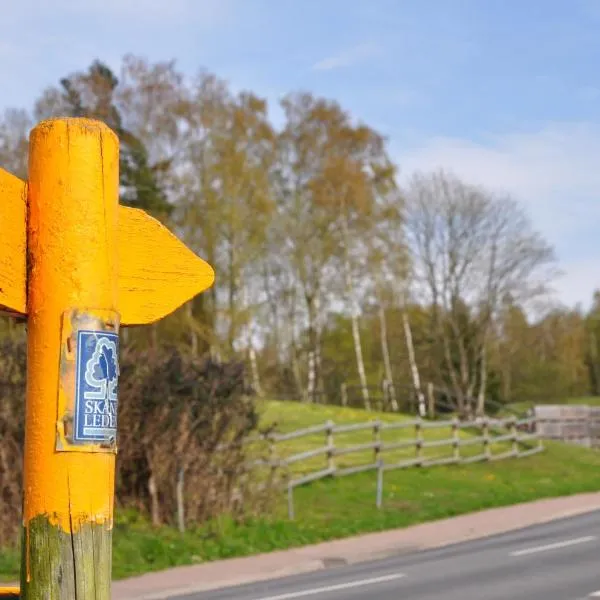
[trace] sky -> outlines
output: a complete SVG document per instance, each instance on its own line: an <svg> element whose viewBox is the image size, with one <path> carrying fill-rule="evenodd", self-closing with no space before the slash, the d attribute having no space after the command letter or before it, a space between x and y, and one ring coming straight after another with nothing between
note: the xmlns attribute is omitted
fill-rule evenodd
<svg viewBox="0 0 600 600"><path fill-rule="evenodd" d="M390 153L399 166L401 183L415 171L443 168L470 183L484 185L493 191L511 194L522 203L536 227L556 249L562 274L555 284L557 301L588 307L593 291L600 286L600 68L600 0L267 0L2 0L2 36L0 40L0 110L10 107L30 108L41 91L72 71L86 68L97 57L118 71L122 56L128 52L154 61L174 59L180 70L191 76L204 68L229 81L233 89L250 89L270 100L274 122L282 119L276 103L286 92L303 90L337 100L355 117L388 137Z"/></svg>

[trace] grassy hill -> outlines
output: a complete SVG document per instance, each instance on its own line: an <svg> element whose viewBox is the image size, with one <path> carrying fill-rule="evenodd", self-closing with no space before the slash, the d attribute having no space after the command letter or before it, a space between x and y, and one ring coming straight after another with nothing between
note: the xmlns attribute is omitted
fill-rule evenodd
<svg viewBox="0 0 600 600"><path fill-rule="evenodd" d="M328 420L338 425L366 424L370 421L379 421L383 423L410 423L415 418L403 415L325 405L318 405L293 402L266 401L261 404L262 424L266 426L274 425L277 432L286 433L325 424ZM297 439L278 443L276 447L276 456L282 458L320 448L327 444L326 432L316 432ZM336 433L334 437L335 446L339 449L348 449L353 446L366 445L374 440L374 433L372 428L363 430ZM335 457L336 465L342 469L373 462L375 458L372 448ZM440 421L439 426L422 428L420 435L425 445L451 439L453 434L452 427ZM412 425L402 429L384 430L379 433L379 440L384 444L393 444L415 440L416 432ZM415 446L382 452L381 456L388 465L412 459L416 456ZM322 455L293 464L292 469L293 474L313 472L326 467L326 457ZM424 447L421 452L423 459L434 460L452 456L452 445ZM473 456L482 452L482 443L461 447L461 455L465 457ZM510 444L506 442L490 443L491 455L497 455L510 449ZM481 434L481 430L463 429L459 431L459 439L467 440Z"/></svg>
<svg viewBox="0 0 600 600"><path fill-rule="evenodd" d="M114 533L114 576L121 577L169 567L286 548L363 533L404 526L483 509L538 499L600 490L600 452L558 443L548 443L543 453L523 459L511 459L495 462L397 470L385 474L382 510L377 510L375 503L376 477L373 471L337 479L325 479L295 490L296 520L287 520L285 498L280 498L271 516L252 518L243 523L235 523L226 516L182 534L171 528L154 528L136 512L118 510ZM266 402L261 406L263 423L277 422L280 431L289 431L332 420L338 423L362 422L375 417L398 420L407 418L328 406L310 406L294 403ZM16 579L18 572L17 552L0 550L0 580Z"/></svg>
<svg viewBox="0 0 600 600"><path fill-rule="evenodd" d="M518 402L507 405L508 409L521 413L525 412L536 404L547 404L570 405L581 405L600 406L600 396L583 396L557 400L549 399L543 402Z"/></svg>

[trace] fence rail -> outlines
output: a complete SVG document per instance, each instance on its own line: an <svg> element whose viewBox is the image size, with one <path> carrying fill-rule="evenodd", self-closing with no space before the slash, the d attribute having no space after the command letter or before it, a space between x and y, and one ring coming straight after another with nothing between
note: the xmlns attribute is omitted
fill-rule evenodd
<svg viewBox="0 0 600 600"><path fill-rule="evenodd" d="M377 420L351 424L337 424L332 421L286 433L271 433L247 439L245 443L266 442L269 448L269 458L252 461L251 466L284 469L290 519L294 517L293 492L296 487L325 478L346 476L367 471L377 471L377 507L381 506L382 498L383 473L399 469L454 464L467 464L483 461L493 461L530 456L543 450L542 440L536 432L535 417L519 418L512 416L507 418L493 418L485 417L462 421L457 418L441 421L428 421L418 418L393 422ZM371 440L360 439L360 434L368 435L370 431ZM353 438L344 443L344 435ZM449 452L440 455L439 451L445 449Z"/></svg>

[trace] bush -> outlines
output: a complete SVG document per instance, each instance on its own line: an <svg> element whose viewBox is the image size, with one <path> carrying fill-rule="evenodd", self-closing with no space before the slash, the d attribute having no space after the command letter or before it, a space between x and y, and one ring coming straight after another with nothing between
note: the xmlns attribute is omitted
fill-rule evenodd
<svg viewBox="0 0 600 600"><path fill-rule="evenodd" d="M25 394L25 382L26 342L24 336L0 338L0 507L0 545L16 543L21 515L22 451L24 442Z"/></svg>
<svg viewBox="0 0 600 600"><path fill-rule="evenodd" d="M258 426L258 415L254 400L245 385L243 364L234 362L225 364L189 357L174 347L138 352L126 348L122 351L119 390L119 436L116 481L116 502L118 506L138 509L151 516L154 524L173 524L185 515L186 523L198 523L224 513L237 517L262 509L269 500L269 485L256 489L246 471L246 446L242 443ZM0 513L0 545L12 545L17 538L21 512L22 452L24 437L24 411L26 344L23 337L0 340L0 495L3 509Z"/></svg>

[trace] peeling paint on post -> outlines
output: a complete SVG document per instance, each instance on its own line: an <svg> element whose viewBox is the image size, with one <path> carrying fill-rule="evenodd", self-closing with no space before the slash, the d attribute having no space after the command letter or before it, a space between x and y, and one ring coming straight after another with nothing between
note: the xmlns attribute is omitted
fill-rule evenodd
<svg viewBox="0 0 600 600"><path fill-rule="evenodd" d="M101 310L117 312L118 140L112 131L100 123L81 120L57 120L40 123L32 132L30 142L28 205L28 361L24 466L24 527L21 595L24 600L45 598L110 599L110 594L115 452L56 452L57 441L65 435L61 429L65 386L61 384L61 358L69 344L63 346L61 333L72 324L62 316L74 310Z"/></svg>
<svg viewBox="0 0 600 600"><path fill-rule="evenodd" d="M28 318L28 352L24 467L23 531L20 598L24 600L110 600L115 457L118 446L116 414L118 399L118 334L120 325L144 324L156 321L213 284L214 271L155 220L141 211L118 206L118 138L105 124L87 119L55 119L40 123L31 133L28 184L0 170L0 311Z"/></svg>

